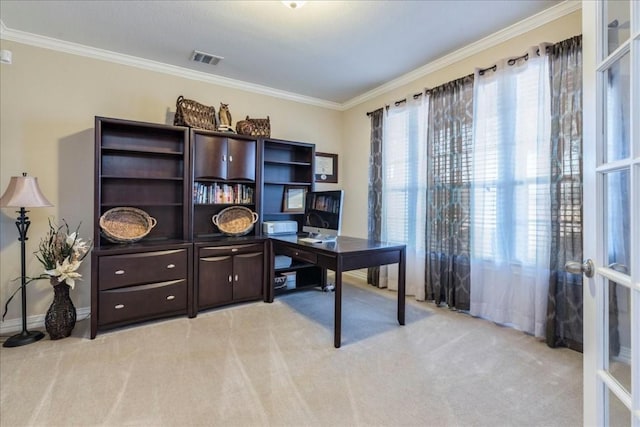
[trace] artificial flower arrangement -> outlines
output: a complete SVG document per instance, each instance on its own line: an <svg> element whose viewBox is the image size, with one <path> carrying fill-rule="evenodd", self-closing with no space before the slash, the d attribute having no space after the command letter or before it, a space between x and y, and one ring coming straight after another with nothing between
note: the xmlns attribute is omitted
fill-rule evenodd
<svg viewBox="0 0 640 427"><path fill-rule="evenodd" d="M41 239L38 250L35 254L37 259L41 262L45 269L44 273L34 277L27 277L27 283L37 280L45 279L49 278L52 285L55 286L62 283L66 283L70 288L74 288L76 280L81 280L82 275L77 271L85 257L87 256L92 246L92 242L81 239L78 232L80 225L72 233L67 222L63 219L63 225L58 225L49 218L49 230L46 236ZM9 304L16 294L22 288L18 287L6 301L2 318L3 321L7 313Z"/></svg>
<svg viewBox="0 0 640 427"><path fill-rule="evenodd" d="M36 257L45 267L45 275L57 279L57 283L53 279L51 282L53 286L59 283L65 283L73 289L75 285L75 280L81 280L81 274L77 272L82 262L89 252L91 245L91 241L86 241L80 238L78 233L80 225L71 233L68 224L63 220L64 225L53 224L49 219L49 231L45 237L41 240Z"/></svg>

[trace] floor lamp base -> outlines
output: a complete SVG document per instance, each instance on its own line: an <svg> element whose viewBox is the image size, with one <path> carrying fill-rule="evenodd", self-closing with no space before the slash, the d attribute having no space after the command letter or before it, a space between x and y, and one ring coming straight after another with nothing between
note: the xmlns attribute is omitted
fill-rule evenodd
<svg viewBox="0 0 640 427"><path fill-rule="evenodd" d="M18 334L14 335L9 338L3 343L3 347L16 347L29 344L38 341L44 337L44 333L39 331L27 331L25 330Z"/></svg>

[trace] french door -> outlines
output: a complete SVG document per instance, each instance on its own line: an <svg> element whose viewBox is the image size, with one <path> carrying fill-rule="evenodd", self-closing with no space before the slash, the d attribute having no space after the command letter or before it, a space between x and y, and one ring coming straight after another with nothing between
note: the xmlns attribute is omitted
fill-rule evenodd
<svg viewBox="0 0 640 427"><path fill-rule="evenodd" d="M584 300L584 425L630 426L640 427L640 30L640 1L619 0L603 1L584 0L583 5L583 52L584 150L583 154L584 190L584 252L586 261L581 268L585 275Z"/></svg>

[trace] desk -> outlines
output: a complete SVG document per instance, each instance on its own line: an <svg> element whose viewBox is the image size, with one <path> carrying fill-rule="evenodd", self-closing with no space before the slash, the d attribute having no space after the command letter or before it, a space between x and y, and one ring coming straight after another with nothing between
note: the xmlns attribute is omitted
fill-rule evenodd
<svg viewBox="0 0 640 427"><path fill-rule="evenodd" d="M284 236L270 236L271 248L269 252L268 283L265 301L273 303L274 295L274 258L276 254L286 255L323 268L325 273L327 269L335 272L335 293L334 328L334 347L339 348L341 344L342 292L342 272L346 271L397 263L398 265L398 284L397 319L400 325L405 325L405 288L406 246L372 241L368 240L341 236L334 242L315 244L298 241L296 235L288 235Z"/></svg>

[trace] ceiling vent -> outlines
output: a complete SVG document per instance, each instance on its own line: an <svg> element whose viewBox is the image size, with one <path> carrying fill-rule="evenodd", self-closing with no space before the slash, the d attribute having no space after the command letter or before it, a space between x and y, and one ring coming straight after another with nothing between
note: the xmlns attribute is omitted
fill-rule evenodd
<svg viewBox="0 0 640 427"><path fill-rule="evenodd" d="M202 63L210 65L216 65L224 58L222 57L194 50L191 59L193 61Z"/></svg>

